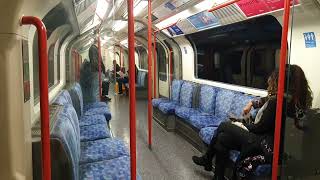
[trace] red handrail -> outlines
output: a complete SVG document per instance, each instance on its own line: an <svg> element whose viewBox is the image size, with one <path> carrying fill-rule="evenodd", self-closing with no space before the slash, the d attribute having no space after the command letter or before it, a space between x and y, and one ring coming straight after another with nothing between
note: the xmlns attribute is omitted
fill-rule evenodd
<svg viewBox="0 0 320 180"><path fill-rule="evenodd" d="M131 171L131 180L136 180L136 107L135 100L136 102L135 71L135 41L134 26L133 5L133 0L129 0L127 1L128 7L128 38L129 60L129 88L130 110L130 145Z"/></svg>
<svg viewBox="0 0 320 180"><path fill-rule="evenodd" d="M99 93L100 101L102 101L102 86L101 71L101 48L100 35L100 31L98 31L98 38L97 36L98 40L98 68L99 84Z"/></svg>
<svg viewBox="0 0 320 180"><path fill-rule="evenodd" d="M157 82L156 78L157 80L156 76L157 62L156 43L156 34L158 33L154 32L154 44L153 42L154 46L153 45L154 49L153 54L154 58L153 56L154 60L154 80L153 78L154 82L153 80L154 88L154 92L153 97L155 98L157 97L156 94L157 93L156 86L157 88L156 83Z"/></svg>
<svg viewBox="0 0 320 180"><path fill-rule="evenodd" d="M272 180L277 180L278 172L279 154L280 144L281 132L283 105L284 90L286 62L287 56L287 43L289 23L290 9L290 4L291 0L285 0L284 3L283 25L282 31L281 52L280 56L278 84L277 101L276 122L275 126L274 143L274 153L273 157L272 174Z"/></svg>
<svg viewBox="0 0 320 180"><path fill-rule="evenodd" d="M217 6L215 6L208 10L208 12L212 12L219 9L223 8L230 5L240 1L241 0L230 0L230 1L220 4Z"/></svg>
<svg viewBox="0 0 320 180"><path fill-rule="evenodd" d="M152 69L152 28L151 11L152 7L151 6L151 0L148 0L148 141L149 147L151 150L152 144L152 73L151 75Z"/></svg>
<svg viewBox="0 0 320 180"><path fill-rule="evenodd" d="M178 21L167 26L160 29L153 31L156 33L157 33L172 26L176 25L179 21L178 19Z"/></svg>
<svg viewBox="0 0 320 180"><path fill-rule="evenodd" d="M39 71L40 97L40 105L41 127L41 146L42 154L41 152L42 158L42 179L49 180L51 179L51 168L50 145L50 141L49 118L49 109L48 86L48 66L47 43L47 35L46 28L42 21L39 18L30 16L23 16L21 20L21 25L29 25L31 24L37 27L38 37Z"/></svg>

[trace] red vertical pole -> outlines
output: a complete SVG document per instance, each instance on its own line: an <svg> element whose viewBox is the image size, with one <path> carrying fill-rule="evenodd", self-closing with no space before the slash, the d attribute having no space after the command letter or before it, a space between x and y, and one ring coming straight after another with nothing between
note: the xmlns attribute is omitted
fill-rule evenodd
<svg viewBox="0 0 320 180"><path fill-rule="evenodd" d="M136 102L135 75L135 41L134 26L133 5L133 0L127 0L128 8L128 38L129 60L129 88L130 110L130 155L131 161L130 165L131 169L131 180L136 180L136 107L135 100Z"/></svg>
<svg viewBox="0 0 320 180"><path fill-rule="evenodd" d="M47 36L46 27L40 19L36 17L27 16L23 16L21 20L21 24L24 25L28 24L32 24L37 27L38 37L38 41L39 63L39 72L40 94L40 105L41 127L41 146L42 154L41 152L42 158L42 180L51 180L51 166L50 147L49 112L49 108L48 85L48 66L47 43Z"/></svg>
<svg viewBox="0 0 320 180"><path fill-rule="evenodd" d="M170 73L169 71L170 75L170 85L172 83L173 75L173 71L172 60L172 56L173 52L171 48L170 50L169 55L169 67Z"/></svg>
<svg viewBox="0 0 320 180"><path fill-rule="evenodd" d="M277 101L276 122L275 126L274 143L274 153L273 157L272 174L272 180L277 180L278 174L279 153L280 145L282 118L283 108L284 86L285 80L287 52L287 43L289 24L290 8L290 4L291 0L285 0L284 5L283 24L282 33L281 50L280 59L278 83Z"/></svg>
<svg viewBox="0 0 320 180"><path fill-rule="evenodd" d="M154 86L154 93L153 97L155 98L157 97L156 94L157 93L156 88L157 87L156 84L157 81L156 78L157 80L156 75L157 61L156 57L157 59L156 46L156 32L154 32L154 47L153 45L154 49L153 53L154 59L154 82L153 80Z"/></svg>
<svg viewBox="0 0 320 180"><path fill-rule="evenodd" d="M98 40L98 70L99 74L98 72L99 80L99 93L100 101L102 101L102 86L101 71L101 48L100 35L100 31L98 31L98 38L97 36Z"/></svg>
<svg viewBox="0 0 320 180"><path fill-rule="evenodd" d="M149 148L153 147L152 146L152 73L151 75L152 69L152 27L151 12L152 8L151 4L151 0L148 0L148 140Z"/></svg>

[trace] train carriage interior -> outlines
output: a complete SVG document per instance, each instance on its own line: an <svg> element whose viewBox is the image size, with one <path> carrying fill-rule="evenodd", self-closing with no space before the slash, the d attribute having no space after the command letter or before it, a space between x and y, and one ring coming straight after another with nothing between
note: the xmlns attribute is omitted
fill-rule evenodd
<svg viewBox="0 0 320 180"><path fill-rule="evenodd" d="M224 179L247 180L288 179L307 180L320 179L320 84L318 68L320 64L320 0L0 0L0 110L0 180L173 180L189 180Z"/></svg>

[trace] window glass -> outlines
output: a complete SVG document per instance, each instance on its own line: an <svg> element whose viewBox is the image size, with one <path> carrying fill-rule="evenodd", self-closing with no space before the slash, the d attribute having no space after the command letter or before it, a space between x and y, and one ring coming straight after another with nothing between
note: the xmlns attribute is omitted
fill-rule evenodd
<svg viewBox="0 0 320 180"><path fill-rule="evenodd" d="M195 73L195 77L202 79L243 86L261 89L266 89L267 78L276 67L276 62L278 58L276 58L276 53L280 47L281 35L281 26L275 18L271 16L265 16L246 21L208 30L192 34L188 36L189 39L193 44L196 50Z"/></svg>
<svg viewBox="0 0 320 180"><path fill-rule="evenodd" d="M158 67L158 75L160 80L163 81L167 81L167 62L165 50L163 46L161 44L157 43L156 46L157 57Z"/></svg>

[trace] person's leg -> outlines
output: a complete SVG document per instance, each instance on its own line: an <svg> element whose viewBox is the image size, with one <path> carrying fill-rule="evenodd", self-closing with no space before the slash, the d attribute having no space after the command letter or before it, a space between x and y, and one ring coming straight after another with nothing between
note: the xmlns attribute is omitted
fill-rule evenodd
<svg viewBox="0 0 320 180"><path fill-rule="evenodd" d="M123 92L122 87L123 81L122 77L121 79L118 79L117 82L118 82L119 94L122 94Z"/></svg>
<svg viewBox="0 0 320 180"><path fill-rule="evenodd" d="M249 132L235 125L234 125L229 121L220 124L213 137L207 151L204 155L200 157L194 156L192 158L195 164L199 165L204 166L206 171L211 171L212 167L212 160L216 153L216 146L218 139L219 136L222 136L219 134L228 134L231 138L227 139L225 137L222 143L229 149L239 149L240 151L242 144L248 143L247 142L250 136Z"/></svg>

